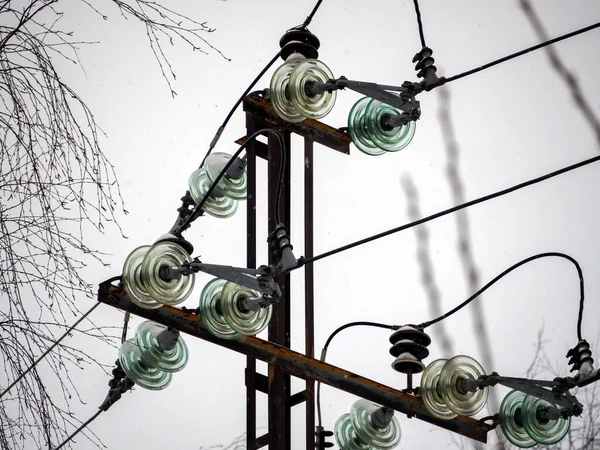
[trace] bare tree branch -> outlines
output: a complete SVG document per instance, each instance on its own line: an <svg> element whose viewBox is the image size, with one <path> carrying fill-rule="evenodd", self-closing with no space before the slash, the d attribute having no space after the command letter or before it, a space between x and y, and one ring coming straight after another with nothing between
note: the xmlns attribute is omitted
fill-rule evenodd
<svg viewBox="0 0 600 450"><path fill-rule="evenodd" d="M114 169L100 148L99 138L102 134L93 114L80 96L63 81L55 63L62 58L79 64L77 45L82 43L60 27L65 12L60 11L58 0L0 1L0 356L4 387L21 375L54 340L60 329L82 313L79 308L82 298L95 296L92 287L81 275L81 269L93 264L104 264L105 254L87 245L90 231L103 233L107 225L119 229L117 215L126 213ZM66 438L67 432L81 424L70 409L71 401L83 402L70 374L70 369L82 369L94 365L102 370L107 368L84 351L62 342L43 361L44 372L32 369L0 401L0 447L14 450L52 448ZM145 0L116 0L93 3L81 0L106 20L101 10L116 6L121 15L144 25L150 46L171 92L175 75L164 50L164 43L181 42L203 53L210 50L220 53L202 36L213 29L155 1ZM99 327L92 322L78 330L78 335L99 340L103 344L115 346L119 333L112 327ZM102 442L93 433L87 432L88 438L99 447ZM52 388L47 377L49 369L53 375Z"/></svg>

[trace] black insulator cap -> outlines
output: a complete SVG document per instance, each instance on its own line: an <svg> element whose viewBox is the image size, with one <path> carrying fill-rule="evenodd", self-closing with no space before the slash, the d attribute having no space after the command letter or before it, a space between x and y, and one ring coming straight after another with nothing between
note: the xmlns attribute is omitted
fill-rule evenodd
<svg viewBox="0 0 600 450"><path fill-rule="evenodd" d="M403 353L409 353L418 359L421 360L429 356L429 350L423 345L407 340L401 340L392 346L389 351L392 356L397 357Z"/></svg>
<svg viewBox="0 0 600 450"><path fill-rule="evenodd" d="M298 53L307 58L318 58L318 49L320 46L320 42L318 38L307 29L293 29L287 31L281 38L279 42L281 49L281 56L284 61L293 53Z"/></svg>
<svg viewBox="0 0 600 450"><path fill-rule="evenodd" d="M423 346L427 346L431 344L431 339L428 334L417 328L413 325L407 325L402 327L396 331L390 336L389 340L391 344L395 344L402 340L409 340L414 342Z"/></svg>

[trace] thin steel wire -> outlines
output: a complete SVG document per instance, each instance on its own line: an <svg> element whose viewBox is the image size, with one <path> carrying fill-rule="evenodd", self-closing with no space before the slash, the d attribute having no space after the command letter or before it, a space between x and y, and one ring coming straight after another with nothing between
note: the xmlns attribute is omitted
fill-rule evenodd
<svg viewBox="0 0 600 450"><path fill-rule="evenodd" d="M66 330L64 334L60 337L37 358L31 366L30 366L5 389L0 395L0 399L7 393L24 377L44 358L66 337L93 311L101 304L97 302L70 327Z"/></svg>
<svg viewBox="0 0 600 450"><path fill-rule="evenodd" d="M306 264L310 264L322 259L379 239L422 224L453 213L460 210L494 199L538 183L596 162L600 161L600 156L596 156L562 168L560 169L496 192L441 211L412 222L408 223L348 244L312 257L301 259L297 267L291 270L295 270Z"/></svg>

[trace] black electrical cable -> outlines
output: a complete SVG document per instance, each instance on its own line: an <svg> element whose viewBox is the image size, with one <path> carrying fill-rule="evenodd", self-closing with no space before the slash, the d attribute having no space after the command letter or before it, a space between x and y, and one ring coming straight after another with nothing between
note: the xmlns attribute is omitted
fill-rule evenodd
<svg viewBox="0 0 600 450"><path fill-rule="evenodd" d="M314 263L319 260L390 235L425 223L458 211L521 189L533 185L562 174L593 163L600 161L600 155L577 163L546 174L502 190L464 203L428 216L407 224L402 225L354 242L312 257L300 259L298 265L291 270L295 270L306 264Z"/></svg>
<svg viewBox="0 0 600 450"><path fill-rule="evenodd" d="M310 14L307 17L302 25L302 28L306 28L311 22L313 18L320 6L323 0L318 0Z"/></svg>
<svg viewBox="0 0 600 450"><path fill-rule="evenodd" d="M267 64L259 73L236 102L226 117L224 121L217 131L211 143L207 152L204 157L199 167L203 167L204 164L208 156L209 156L216 145L222 133L236 110L244 99L257 83L277 60L280 56L280 52L277 53Z"/></svg>
<svg viewBox="0 0 600 450"><path fill-rule="evenodd" d="M575 267L578 272L580 296L578 317L577 326L577 332L578 340L582 341L582 334L581 329L584 305L584 279L582 270L578 262L572 257L566 254L558 252L548 252L537 254L524 259L515 264L504 271L497 276L466 300L448 312L430 321L425 322L417 326L419 328L426 328L439 322L447 318L462 309L479 296L495 283L505 276L521 266L535 260L547 257L556 257L563 258L571 262Z"/></svg>
<svg viewBox="0 0 600 450"><path fill-rule="evenodd" d="M130 318L130 312L126 311L124 316L124 320L122 332L121 341L122 344L126 341L127 337L128 325Z"/></svg>
<svg viewBox="0 0 600 450"><path fill-rule="evenodd" d="M333 338L340 332L348 328L355 326L368 326L396 330L401 327L398 325L389 325L376 322L362 321L355 321L357 322L352 322L342 325L332 332L326 341L324 346L321 352L320 361L325 362L327 350ZM318 422L318 426L322 428L322 421L320 397L320 391L321 383L317 381L316 384L316 401Z"/></svg>
<svg viewBox="0 0 600 450"><path fill-rule="evenodd" d="M100 409L89 419L85 422L76 430L64 441L57 447L54 448L54 450L58 450L62 448L74 438L79 432L85 428L103 412L103 411L104 410Z"/></svg>
<svg viewBox="0 0 600 450"><path fill-rule="evenodd" d="M512 54L496 60L478 67L451 77L446 78L445 84L486 69L509 60L523 55L530 52L544 47L569 38L586 32L594 29L600 27L600 22L583 28L549 40Z"/></svg>
<svg viewBox="0 0 600 450"><path fill-rule="evenodd" d="M283 183L284 172L287 150L282 136L275 130L266 128L257 131L248 137L245 141L231 157L230 159L213 182L199 203L198 203L179 228L184 231L190 223L196 216L208 199L222 178L238 156L247 146L251 141L261 134L273 134L278 140L282 154L282 164L280 168L278 183L276 193L275 215L277 222L279 219L279 210L278 206L280 202L281 190L281 186Z"/></svg>
<svg viewBox="0 0 600 450"><path fill-rule="evenodd" d="M426 46L424 35L422 22L420 10L418 0L413 0L414 2L415 10L417 19L418 27L419 34L422 47L425 48Z"/></svg>
<svg viewBox="0 0 600 450"><path fill-rule="evenodd" d="M66 330L64 334L49 347L35 360L33 364L20 374L5 390L0 393L0 399L8 392L40 362L44 358L66 337L72 332L74 328L78 325L95 309L100 305L100 303L96 303L82 316L70 327Z"/></svg>

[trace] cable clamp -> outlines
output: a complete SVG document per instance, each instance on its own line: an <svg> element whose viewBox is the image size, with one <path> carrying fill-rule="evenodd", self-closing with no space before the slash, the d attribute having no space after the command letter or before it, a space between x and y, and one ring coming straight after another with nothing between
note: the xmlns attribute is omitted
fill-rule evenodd
<svg viewBox="0 0 600 450"><path fill-rule="evenodd" d="M429 47L425 47L414 56L412 62L416 63L415 68L417 71L417 77L424 79L420 84L422 90L429 91L439 86L443 85L446 81L445 77L438 77L436 74L437 69L434 64L435 60L432 56L433 52Z"/></svg>
<svg viewBox="0 0 600 450"><path fill-rule="evenodd" d="M99 407L99 410L106 411L121 398L122 394L131 389L135 383L127 377L120 364L119 359L116 362L116 368L112 372L113 378L108 383L109 387L109 391L105 399Z"/></svg>

